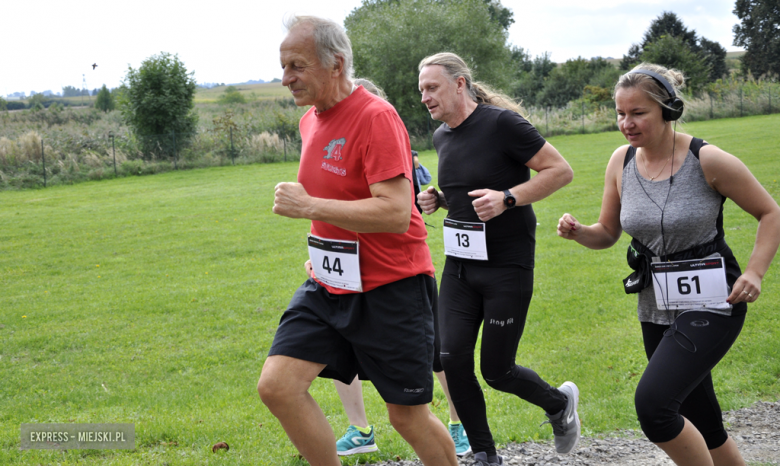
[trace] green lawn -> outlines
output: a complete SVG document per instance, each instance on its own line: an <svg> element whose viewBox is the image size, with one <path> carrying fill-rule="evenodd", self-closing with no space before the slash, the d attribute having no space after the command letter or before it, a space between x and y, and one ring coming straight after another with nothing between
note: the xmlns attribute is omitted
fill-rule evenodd
<svg viewBox="0 0 780 466"><path fill-rule="evenodd" d="M213 168L17 192L0 192L0 464L301 465L279 424L258 399L255 385L279 318L294 290L304 281L306 221L282 218L271 214L274 184L295 179L297 163ZM575 169L574 183L534 207L539 218L535 296L517 359L555 385L573 379L582 392L580 414L585 435L637 427L632 394L645 365L634 297L623 294L620 280L628 274L625 258L626 237L610 251L592 251L556 237L555 227L562 212L571 212L585 223L596 222L600 204L604 170L610 153L624 141L619 132L550 138ZM780 322L777 266L767 272L760 301L751 307L742 337L713 374L723 409L743 407L759 399L776 400L780 394ZM741 157L775 198L780 200L778 148L780 115L690 124L687 130ZM136 450L129 450L20 451L20 423L135 423ZM487 390L489 416L498 443L552 438L541 409L494 390ZM383 405L370 383L364 383L368 415L377 428L379 453L350 458L345 464L413 456L413 452L390 427ZM757 229L755 220L728 202L725 217L727 238L744 267ZM339 436L348 424L330 380L317 380L312 391ZM429 241L437 271L443 267L440 212L429 218ZM432 408L443 421L447 418L446 400L437 387ZM436 179L437 159L432 151L420 155ZM231 451L212 454L212 444L227 441Z"/></svg>

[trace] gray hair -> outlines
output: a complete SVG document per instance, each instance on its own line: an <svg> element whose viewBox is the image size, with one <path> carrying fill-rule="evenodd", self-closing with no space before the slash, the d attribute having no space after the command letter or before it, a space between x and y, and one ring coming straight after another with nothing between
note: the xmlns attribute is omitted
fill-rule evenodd
<svg viewBox="0 0 780 466"><path fill-rule="evenodd" d="M357 78L352 82L356 86L363 86L365 90L385 100L387 100L386 94L381 88L371 81L367 79L363 78Z"/></svg>
<svg viewBox="0 0 780 466"><path fill-rule="evenodd" d="M444 70L444 74L451 82L455 82L458 78L463 77L465 80L468 93L472 100L478 104L486 104L495 106L510 110L522 115L524 112L521 106L512 98L502 93L496 91L484 83L473 80L471 70L463 59L459 56L453 53L443 52L423 58L418 66L418 71L422 71L423 67L437 65L442 66Z"/></svg>
<svg viewBox="0 0 780 466"><path fill-rule="evenodd" d="M345 31L340 25L333 21L328 19L311 16L302 16L292 15L284 20L284 26L289 33L294 28L305 25L311 26L313 38L315 42L316 50L320 62L323 67L330 68L335 65L336 57L342 57L344 66L344 75L349 81L352 77L353 69L353 57L352 53L351 42Z"/></svg>

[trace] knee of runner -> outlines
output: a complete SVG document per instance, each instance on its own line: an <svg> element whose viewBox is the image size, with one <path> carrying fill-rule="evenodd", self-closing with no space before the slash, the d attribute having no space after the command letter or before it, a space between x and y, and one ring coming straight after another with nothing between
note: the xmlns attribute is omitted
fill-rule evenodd
<svg viewBox="0 0 780 466"><path fill-rule="evenodd" d="M440 362L445 372L459 373L462 371L473 372L474 360L474 353L472 352L456 354L442 352L440 355Z"/></svg>
<svg viewBox="0 0 780 466"><path fill-rule="evenodd" d="M492 388L499 391L506 391L508 383L511 381L511 377L501 377L497 379L490 379L486 377L483 372L483 377L488 385Z"/></svg>
<svg viewBox="0 0 780 466"><path fill-rule="evenodd" d="M681 432L684 425L684 421L677 411L672 407L673 401L665 397L649 385L640 382L635 393L635 406L640 426L649 440L654 443L663 443L674 439Z"/></svg>
<svg viewBox="0 0 780 466"><path fill-rule="evenodd" d="M513 367L503 368L498 370L494 367L490 368L486 366L482 366L481 371L483 378L490 387L495 389L500 390L513 380L515 378L512 371Z"/></svg>
<svg viewBox="0 0 780 466"><path fill-rule="evenodd" d="M258 393L264 404L268 405L281 400L289 391L283 388L277 379L273 377L261 375L257 387Z"/></svg>
<svg viewBox="0 0 780 466"><path fill-rule="evenodd" d="M390 423L392 424L396 431L400 433L404 432L409 428L414 426L419 421L413 420L412 406L394 405L388 404L388 415Z"/></svg>

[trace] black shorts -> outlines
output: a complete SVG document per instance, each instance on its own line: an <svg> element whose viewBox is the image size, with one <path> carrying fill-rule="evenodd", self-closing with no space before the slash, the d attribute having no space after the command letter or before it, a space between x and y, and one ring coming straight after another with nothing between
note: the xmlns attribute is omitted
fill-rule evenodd
<svg viewBox="0 0 780 466"><path fill-rule="evenodd" d="M434 348L434 326L432 308L436 294L436 280L428 275L418 275L387 284L367 292L340 295L332 294L314 280L309 279L296 291L287 309L282 316L269 355L281 355L327 365L318 376L338 380L348 385L358 373L361 380L371 380L385 402L402 405L419 405L431 402L433 387L432 367Z"/></svg>

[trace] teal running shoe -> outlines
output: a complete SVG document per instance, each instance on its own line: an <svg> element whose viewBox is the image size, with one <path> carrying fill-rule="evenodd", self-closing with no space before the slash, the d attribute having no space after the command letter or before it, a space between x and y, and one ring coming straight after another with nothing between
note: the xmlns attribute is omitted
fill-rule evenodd
<svg viewBox="0 0 780 466"><path fill-rule="evenodd" d="M361 453L373 452L379 450L375 442L373 426L370 426L372 431L367 435L363 434L352 425L347 428L347 432L337 441L337 454L340 456L346 456Z"/></svg>
<svg viewBox="0 0 780 466"><path fill-rule="evenodd" d="M455 444L456 456L463 457L472 452L470 444L467 435L463 426L461 423L455 424L449 423L449 432Z"/></svg>

